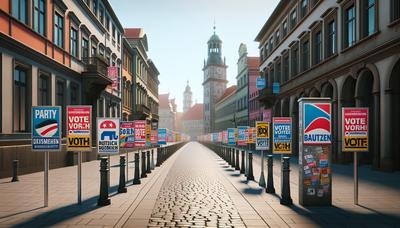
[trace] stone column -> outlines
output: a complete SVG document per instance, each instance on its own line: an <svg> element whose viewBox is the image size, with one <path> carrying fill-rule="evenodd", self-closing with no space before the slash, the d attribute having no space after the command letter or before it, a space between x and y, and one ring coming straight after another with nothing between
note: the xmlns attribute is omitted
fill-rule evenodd
<svg viewBox="0 0 400 228"><path fill-rule="evenodd" d="M382 106L380 107L381 113L381 134L380 147L381 151L380 156L380 169L384 171L393 171L393 151L392 144L389 139L396 140L392 138L391 131L393 126L391 126L392 118L391 108L392 102L391 103L392 97L392 90L387 90L382 93Z"/></svg>

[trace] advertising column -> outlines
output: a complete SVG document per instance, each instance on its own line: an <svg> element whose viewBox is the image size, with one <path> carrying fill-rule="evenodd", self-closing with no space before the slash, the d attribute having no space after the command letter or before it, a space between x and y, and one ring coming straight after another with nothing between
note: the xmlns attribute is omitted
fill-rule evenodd
<svg viewBox="0 0 400 228"><path fill-rule="evenodd" d="M303 206L330 206L332 203L332 193L331 140L331 128L332 124L331 119L331 102L330 98L301 98L299 101L299 203Z"/></svg>

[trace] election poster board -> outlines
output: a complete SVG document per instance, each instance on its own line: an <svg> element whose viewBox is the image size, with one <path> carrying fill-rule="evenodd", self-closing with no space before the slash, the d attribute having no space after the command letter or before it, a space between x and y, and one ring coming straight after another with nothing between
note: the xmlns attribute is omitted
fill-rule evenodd
<svg viewBox="0 0 400 228"><path fill-rule="evenodd" d="M120 146L119 138L120 128L119 130L120 124L119 118L104 118L98 117L97 120L97 147L98 153L103 154L118 154L120 149L119 144Z"/></svg>
<svg viewBox="0 0 400 228"><path fill-rule="evenodd" d="M238 126L237 130L238 132L238 145L241 146L245 146L247 145L248 137L248 128L250 127L246 126Z"/></svg>
<svg viewBox="0 0 400 228"><path fill-rule="evenodd" d="M256 131L255 127L249 127L248 130L248 139L247 143L250 144L251 144L255 143L256 137Z"/></svg>
<svg viewBox="0 0 400 228"><path fill-rule="evenodd" d="M232 145L230 146L236 145L236 138L235 140L236 132L236 128L228 128L227 131L228 145Z"/></svg>
<svg viewBox="0 0 400 228"><path fill-rule="evenodd" d="M61 106L33 106L32 109L32 151L60 151L61 149Z"/></svg>
<svg viewBox="0 0 400 228"><path fill-rule="evenodd" d="M136 120L134 121L135 137L135 147L144 147L146 144L146 136L147 138L146 131L146 121L144 120Z"/></svg>
<svg viewBox="0 0 400 228"><path fill-rule="evenodd" d="M342 137L343 141L342 146L342 150L345 152L368 152L369 147L368 134L368 108L342 108L342 129L343 133Z"/></svg>
<svg viewBox="0 0 400 228"><path fill-rule="evenodd" d="M151 145L151 126L150 124L146 124L146 145L149 146Z"/></svg>
<svg viewBox="0 0 400 228"><path fill-rule="evenodd" d="M152 145L157 145L158 141L157 138L157 134L158 134L157 130L151 130L151 135L150 140Z"/></svg>
<svg viewBox="0 0 400 228"><path fill-rule="evenodd" d="M299 203L303 206L328 206L332 205L332 177L331 154L331 98L306 98L299 99Z"/></svg>
<svg viewBox="0 0 400 228"><path fill-rule="evenodd" d="M67 106L67 151L92 151L91 144L91 131L92 125L91 127L92 117L92 106Z"/></svg>
<svg viewBox="0 0 400 228"><path fill-rule="evenodd" d="M276 154L291 154L292 152L292 118L290 117L273 117L273 153Z"/></svg>
<svg viewBox="0 0 400 228"><path fill-rule="evenodd" d="M165 128L158 128L158 144L161 145L166 145L167 143L167 129Z"/></svg>
<svg viewBox="0 0 400 228"><path fill-rule="evenodd" d="M129 149L134 148L135 136L134 122L132 121L122 121L120 124L120 148L123 149Z"/></svg>
<svg viewBox="0 0 400 228"><path fill-rule="evenodd" d="M256 124L256 150L268 150L269 148L269 141L270 137L269 122L259 121L257 121Z"/></svg>
<svg viewBox="0 0 400 228"><path fill-rule="evenodd" d="M227 132L225 129L222 134L223 136L222 135L223 139L223 143L225 144L228 144L228 139Z"/></svg>

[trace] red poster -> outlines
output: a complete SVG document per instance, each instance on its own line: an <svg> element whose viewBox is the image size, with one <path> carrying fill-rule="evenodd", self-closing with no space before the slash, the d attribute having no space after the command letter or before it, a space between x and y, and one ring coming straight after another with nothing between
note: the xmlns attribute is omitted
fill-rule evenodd
<svg viewBox="0 0 400 228"><path fill-rule="evenodd" d="M368 151L368 108L343 108L342 114L343 116L342 120L343 122L343 151Z"/></svg>
<svg viewBox="0 0 400 228"><path fill-rule="evenodd" d="M135 136L135 146L138 147L142 147L146 145L146 121L144 120L136 120L135 122L134 120Z"/></svg>
<svg viewBox="0 0 400 228"><path fill-rule="evenodd" d="M151 134L150 139L152 145L157 145L158 141L157 134L158 136L158 134L157 130L151 130Z"/></svg>

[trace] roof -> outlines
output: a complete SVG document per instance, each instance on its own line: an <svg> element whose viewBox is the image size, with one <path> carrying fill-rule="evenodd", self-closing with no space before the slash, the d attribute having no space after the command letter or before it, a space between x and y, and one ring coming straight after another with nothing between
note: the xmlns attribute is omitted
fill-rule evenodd
<svg viewBox="0 0 400 228"><path fill-rule="evenodd" d="M258 57L249 57L248 56L247 61L248 68L258 68L260 65L260 58Z"/></svg>
<svg viewBox="0 0 400 228"><path fill-rule="evenodd" d="M260 42L262 39L266 30L271 26L276 18L279 14L280 13L282 13L282 9L288 4L290 3L290 0L280 0L280 1L268 19L263 26L260 31L257 35L255 39L255 41Z"/></svg>
<svg viewBox="0 0 400 228"><path fill-rule="evenodd" d="M160 94L159 97L159 108L169 109L171 108L170 105L169 97L169 93L167 94Z"/></svg>
<svg viewBox="0 0 400 228"><path fill-rule="evenodd" d="M236 92L237 88L237 86L235 85L233 85L231 86L225 90L222 96L218 99L216 103L218 103L228 97Z"/></svg>
<svg viewBox="0 0 400 228"><path fill-rule="evenodd" d="M193 106L188 110L184 113L181 119L182 120L203 120L203 115L204 105L200 103L198 104L196 104Z"/></svg>
<svg viewBox="0 0 400 228"><path fill-rule="evenodd" d="M125 28L124 30L124 34L126 38L131 38L135 39L142 38L144 35L145 34L142 28Z"/></svg>

